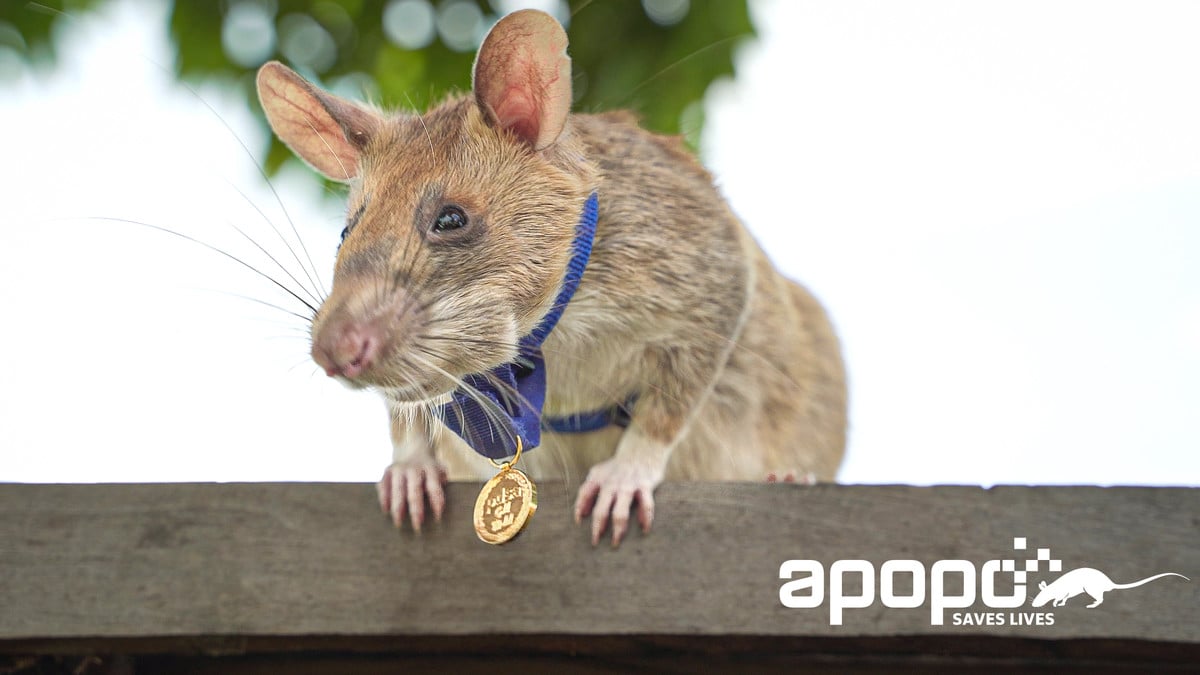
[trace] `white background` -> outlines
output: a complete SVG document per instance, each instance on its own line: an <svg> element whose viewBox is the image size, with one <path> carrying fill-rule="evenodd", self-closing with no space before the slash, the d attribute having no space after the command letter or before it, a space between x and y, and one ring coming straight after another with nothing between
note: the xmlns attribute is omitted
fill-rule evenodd
<svg viewBox="0 0 1200 675"><path fill-rule="evenodd" d="M731 203L785 272L811 286L827 305L844 340L851 379L851 438L843 482L1200 484L1200 123L1200 4L1188 2L811 3L753 2L760 39L739 52L738 79L710 89L703 154ZM384 409L374 395L350 392L324 377L309 360L303 321L239 296L295 307L267 283L211 251L144 227L91 218L108 216L159 225L208 240L275 274L272 265L230 227L242 227L300 273L256 207L291 237L287 220L241 143L260 155L265 140L239 99L215 85L190 92L172 80L164 11L151 3L126 3L72 22L61 37L61 68L49 76L18 75L0 87L0 481L375 480L391 458ZM343 214L297 171L274 182L326 285Z"/></svg>

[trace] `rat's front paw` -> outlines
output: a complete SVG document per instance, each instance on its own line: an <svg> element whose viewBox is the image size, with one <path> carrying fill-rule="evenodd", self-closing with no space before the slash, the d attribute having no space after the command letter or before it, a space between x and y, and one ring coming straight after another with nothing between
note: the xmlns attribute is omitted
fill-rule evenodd
<svg viewBox="0 0 1200 675"><path fill-rule="evenodd" d="M814 473L805 471L789 471L785 472L769 472L765 480L769 483L783 482L784 483L796 483L804 485L815 485L818 479Z"/></svg>
<svg viewBox="0 0 1200 675"><path fill-rule="evenodd" d="M638 519L644 532L649 531L654 515L653 491L662 479L662 471L614 458L593 466L579 491L575 505L575 520L579 524L585 516L592 515L592 544L596 545L607 527L611 515L612 525L612 543L615 548L628 530L631 511L636 501Z"/></svg>
<svg viewBox="0 0 1200 675"><path fill-rule="evenodd" d="M401 526L407 510L414 531L419 532L424 521L426 498L436 520L440 521L445 505L445 495L443 487L447 480L446 468L431 458L413 458L393 463L376 486L382 512L390 517L396 527Z"/></svg>

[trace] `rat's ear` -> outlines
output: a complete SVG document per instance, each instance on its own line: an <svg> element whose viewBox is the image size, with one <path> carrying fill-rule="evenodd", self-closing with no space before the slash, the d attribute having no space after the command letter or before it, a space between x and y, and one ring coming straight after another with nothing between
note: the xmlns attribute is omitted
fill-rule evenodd
<svg viewBox="0 0 1200 675"><path fill-rule="evenodd" d="M257 74L257 91L270 125L276 135L303 160L330 179L343 182L353 179L357 173L360 153L381 124L379 116L354 104L322 91L279 62L273 61L262 65Z"/></svg>
<svg viewBox="0 0 1200 675"><path fill-rule="evenodd" d="M473 86L476 102L491 126L509 130L536 150L542 150L553 144L563 130L571 105L570 58L566 55L567 37L561 25L548 14L534 10L522 10L505 16L490 30L479 50L474 67Z"/></svg>

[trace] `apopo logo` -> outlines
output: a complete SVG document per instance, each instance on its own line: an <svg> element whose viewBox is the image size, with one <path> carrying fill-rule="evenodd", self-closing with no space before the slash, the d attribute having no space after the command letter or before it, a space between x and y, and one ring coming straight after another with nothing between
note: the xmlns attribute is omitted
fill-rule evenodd
<svg viewBox="0 0 1200 675"><path fill-rule="evenodd" d="M1049 548L1037 548L1035 554L985 561L981 567L968 560L943 560L934 562L929 569L918 560L887 560L878 567L868 560L839 560L830 565L828 575L822 562L811 560L788 560L781 565L779 575L785 582L779 589L780 602L786 607L800 609L820 607L828 599L830 625L842 625L845 610L866 608L878 601L888 608L918 608L929 602L931 625L944 625L947 610L969 608L979 600L989 608L1011 610L1025 605L1027 577L1030 573L1062 571L1062 561L1051 557ZM1085 592L1095 601L1087 607L1097 607L1108 590L1132 588L1166 576L1186 577L1171 571L1126 584L1117 584L1094 568L1078 568L1061 575L1051 583L1042 582L1032 604L1036 609L1052 602L1053 607L1062 606L1070 598ZM952 625L1053 625L1053 612L1011 612L951 612ZM1011 580L1001 585L1012 589L1010 594L997 593L997 578L1010 574ZM1012 550L1019 553L1027 550L1026 537L1015 537ZM860 580L858 593L846 593L847 579ZM907 594L897 591L907 587ZM899 578L908 582L898 585Z"/></svg>

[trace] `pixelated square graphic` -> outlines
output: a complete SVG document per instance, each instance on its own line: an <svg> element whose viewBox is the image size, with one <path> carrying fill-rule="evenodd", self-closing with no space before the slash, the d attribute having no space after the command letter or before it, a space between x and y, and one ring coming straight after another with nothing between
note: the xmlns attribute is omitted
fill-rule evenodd
<svg viewBox="0 0 1200 675"><path fill-rule="evenodd" d="M1013 541L1013 546L1014 550L1026 550L1026 537L1015 537Z"/></svg>
<svg viewBox="0 0 1200 675"><path fill-rule="evenodd" d="M1049 561L1049 571L1054 572L1061 572L1062 568L1062 561L1059 559L1053 559Z"/></svg>
<svg viewBox="0 0 1200 675"><path fill-rule="evenodd" d="M1039 561L1035 559L1025 560L1025 571L1030 572L1035 572L1039 570Z"/></svg>
<svg viewBox="0 0 1200 675"><path fill-rule="evenodd" d="M1015 572L1015 560L1010 559L1006 559L1001 561L1001 570L1005 572Z"/></svg>

